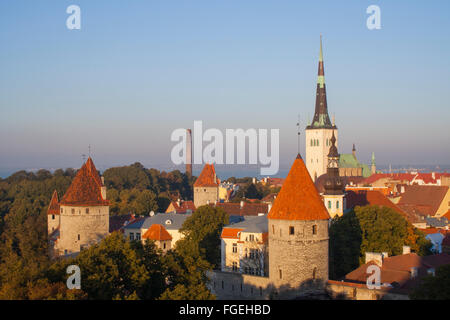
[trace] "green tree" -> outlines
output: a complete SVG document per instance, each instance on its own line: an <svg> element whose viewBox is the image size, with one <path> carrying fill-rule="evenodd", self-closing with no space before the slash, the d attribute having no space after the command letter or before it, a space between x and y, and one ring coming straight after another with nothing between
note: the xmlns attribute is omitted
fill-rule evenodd
<svg viewBox="0 0 450 320"><path fill-rule="evenodd" d="M200 207L187 219L185 221L180 231L186 236L181 240L176 244L181 248L198 247L199 254L214 267L220 264L220 235L224 225L228 224L229 220L228 216L222 208L205 205ZM188 250L196 250L191 248Z"/></svg>
<svg viewBox="0 0 450 320"><path fill-rule="evenodd" d="M333 220L330 229L330 277L334 279L340 278L365 262L365 252L388 252L389 256L402 254L403 246L406 245L410 246L412 250L420 255L425 255L430 253L431 243L425 239L424 235L416 230L406 219L391 208L376 206L367 206L361 207L357 206L353 211Z"/></svg>
<svg viewBox="0 0 450 320"><path fill-rule="evenodd" d="M421 283L410 293L409 297L414 300L450 300L450 263L439 267L435 272L435 276L429 275L422 279Z"/></svg>

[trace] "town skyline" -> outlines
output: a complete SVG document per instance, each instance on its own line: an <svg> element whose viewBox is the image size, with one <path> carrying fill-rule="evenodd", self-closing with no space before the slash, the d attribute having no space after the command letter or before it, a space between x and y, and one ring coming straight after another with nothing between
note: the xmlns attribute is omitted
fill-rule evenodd
<svg viewBox="0 0 450 320"><path fill-rule="evenodd" d="M442 76L450 71L449 61L440 58L450 48L445 40L449 30L445 16L447 1L432 7L421 4L379 2L383 15L381 30L368 30L365 26L365 9L370 2L359 4L336 4L331 2L321 5L288 2L282 8L262 3L254 15L252 5L240 5L238 14L234 5L221 3L181 5L136 3L131 6L80 1L83 19L82 30L70 31L65 26L67 1L55 7L44 2L31 13L21 1L11 5L0 5L4 16L0 41L7 44L1 57L0 102L2 113L0 125L0 177L22 169L78 168L89 144L100 169L140 162L146 166L159 168L170 161L170 133L177 128L192 128L194 120L202 120L207 128L255 128L280 129L280 171L289 167L297 152L297 117L300 113L302 123L301 154L305 152L304 129L313 115L319 39L323 33L325 70L330 117L334 115L340 132L339 151L349 153L354 142L361 162L369 164L371 153L375 152L378 167L399 166L447 166L450 152L444 145L450 136L447 124L450 112L447 107L449 78ZM104 9L108 14L114 24L105 18ZM408 4L408 15L401 9ZM415 18L422 23L410 23Z"/></svg>

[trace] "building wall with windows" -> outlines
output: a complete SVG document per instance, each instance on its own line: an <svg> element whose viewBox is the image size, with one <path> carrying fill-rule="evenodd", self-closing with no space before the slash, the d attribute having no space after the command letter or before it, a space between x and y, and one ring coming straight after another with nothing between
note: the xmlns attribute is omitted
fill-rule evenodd
<svg viewBox="0 0 450 320"><path fill-rule="evenodd" d="M268 275L268 250L266 233L243 232L238 232L237 238L221 238L221 270L225 272L233 272L263 276Z"/></svg>
<svg viewBox="0 0 450 320"><path fill-rule="evenodd" d="M70 254L78 252L86 247L97 243L109 234L109 206L74 207L61 205L60 220L60 237L57 242L56 247L59 254Z"/></svg>

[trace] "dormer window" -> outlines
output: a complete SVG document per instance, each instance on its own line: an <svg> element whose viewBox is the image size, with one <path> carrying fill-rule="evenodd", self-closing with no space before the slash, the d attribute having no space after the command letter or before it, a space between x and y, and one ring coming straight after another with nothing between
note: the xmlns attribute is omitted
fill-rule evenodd
<svg viewBox="0 0 450 320"><path fill-rule="evenodd" d="M167 225L171 225L172 224L172 220L169 219L165 221L166 226Z"/></svg>

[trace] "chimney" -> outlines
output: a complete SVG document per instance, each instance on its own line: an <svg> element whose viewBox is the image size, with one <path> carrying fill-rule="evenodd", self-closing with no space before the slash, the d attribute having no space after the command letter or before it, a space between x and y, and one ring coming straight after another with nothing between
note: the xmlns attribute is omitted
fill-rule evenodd
<svg viewBox="0 0 450 320"><path fill-rule="evenodd" d="M178 197L177 204L180 208L181 205L181 202L179 198Z"/></svg>
<svg viewBox="0 0 450 320"><path fill-rule="evenodd" d="M192 138L191 129L187 129L186 142L186 173L188 176L192 176Z"/></svg>
<svg viewBox="0 0 450 320"><path fill-rule="evenodd" d="M407 254L411 253L410 248L410 246L403 246L403 254Z"/></svg>
<svg viewBox="0 0 450 320"><path fill-rule="evenodd" d="M374 261L377 265L381 267L383 262L383 255L382 253L366 252L365 255L365 263L369 263L370 261Z"/></svg>

